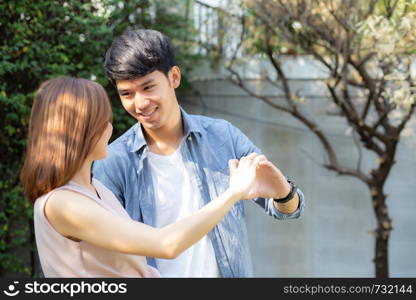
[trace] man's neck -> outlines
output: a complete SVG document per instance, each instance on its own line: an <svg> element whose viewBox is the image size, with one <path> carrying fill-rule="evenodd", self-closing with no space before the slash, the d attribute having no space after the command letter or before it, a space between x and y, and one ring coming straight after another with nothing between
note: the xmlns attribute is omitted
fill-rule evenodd
<svg viewBox="0 0 416 300"><path fill-rule="evenodd" d="M169 155L176 151L180 144L182 140L184 133L182 118L180 111L175 117L171 123L164 126L155 131L149 130L144 129L145 137L150 151L156 154L165 155Z"/></svg>

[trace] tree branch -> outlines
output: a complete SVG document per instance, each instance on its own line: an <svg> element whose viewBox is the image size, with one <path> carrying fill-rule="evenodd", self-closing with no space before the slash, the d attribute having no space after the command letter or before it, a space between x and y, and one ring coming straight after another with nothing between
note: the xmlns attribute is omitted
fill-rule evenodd
<svg viewBox="0 0 416 300"><path fill-rule="evenodd" d="M287 112L290 113L290 109L287 108L283 106L281 106L273 102L268 98L262 95L255 93L245 85L240 75L234 70L229 66L228 65L227 69L231 74L235 76L235 78L234 79L231 75L228 79L234 84L238 86L248 94L253 97L261 100L272 107L281 111Z"/></svg>
<svg viewBox="0 0 416 300"><path fill-rule="evenodd" d="M405 127L408 121L409 121L413 114L415 110L416 104L416 102L412 104L410 110L409 108L409 112L407 113L402 121L397 128L397 131L399 137L402 131Z"/></svg>
<svg viewBox="0 0 416 300"><path fill-rule="evenodd" d="M372 150L379 155L381 155L385 152L378 145L371 140L371 137L374 136L381 140L385 140L385 137L370 127L361 120L356 118L355 116L351 114L345 104L341 101L336 93L335 88L327 84L327 86L331 94L331 98L338 107L340 107L344 114L347 119L348 123L354 127L357 132L368 149Z"/></svg>
<svg viewBox="0 0 416 300"><path fill-rule="evenodd" d="M229 80L234 84L238 86L242 89L249 95L260 100L274 108L281 111L289 113L304 124L306 126L316 135L321 142L327 154L329 159L329 163L324 165L327 168L335 171L341 175L348 175L356 177L368 184L371 179L359 170L352 170L342 167L339 162L335 151L327 138L316 123L310 120L302 114L296 109L292 110L291 109L277 104L273 102L268 98L262 95L255 93L245 85L240 75L234 70L230 67L227 67L228 71L236 77L234 78L230 77Z"/></svg>
<svg viewBox="0 0 416 300"><path fill-rule="evenodd" d="M283 86L283 90L286 96L285 99L286 99L288 104L291 108L292 110L297 108L296 107L296 106L293 102L291 91L289 86L288 81L283 71L279 62L274 58L273 53L270 42L270 31L267 30L267 27L265 27L266 41L265 39L266 49L266 53L269 59L272 64L278 75L278 77Z"/></svg>
<svg viewBox="0 0 416 300"><path fill-rule="evenodd" d="M358 151L358 158L356 170L361 172L362 156L362 148L361 148L358 140L356 134L357 134L353 129L352 131L353 139Z"/></svg>

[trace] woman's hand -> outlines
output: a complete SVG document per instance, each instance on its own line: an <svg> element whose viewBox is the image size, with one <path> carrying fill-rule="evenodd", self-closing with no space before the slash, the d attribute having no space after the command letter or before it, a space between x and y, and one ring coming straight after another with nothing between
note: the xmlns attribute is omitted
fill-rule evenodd
<svg viewBox="0 0 416 300"><path fill-rule="evenodd" d="M230 171L230 182L229 189L232 194L237 195L240 199L246 197L249 192L253 187L256 179L256 169L258 165L261 160L261 157L255 153L251 153L249 156L243 157L239 160L233 159L228 162Z"/></svg>

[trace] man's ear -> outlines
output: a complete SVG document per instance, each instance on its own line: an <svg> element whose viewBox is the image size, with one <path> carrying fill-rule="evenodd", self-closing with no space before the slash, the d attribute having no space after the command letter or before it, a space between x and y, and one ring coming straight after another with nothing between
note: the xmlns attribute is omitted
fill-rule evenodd
<svg viewBox="0 0 416 300"><path fill-rule="evenodd" d="M173 66L170 71L170 80L172 84L173 88L175 88L175 89L179 87L181 78L181 72L179 67L177 66Z"/></svg>

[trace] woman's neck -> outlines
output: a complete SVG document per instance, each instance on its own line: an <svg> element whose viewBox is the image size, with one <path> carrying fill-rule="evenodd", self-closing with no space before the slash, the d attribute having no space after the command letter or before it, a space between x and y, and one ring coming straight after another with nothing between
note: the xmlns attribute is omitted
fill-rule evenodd
<svg viewBox="0 0 416 300"><path fill-rule="evenodd" d="M95 189L93 185L92 184L91 171L92 161L88 160L86 160L79 170L74 175L71 180L93 191L95 191Z"/></svg>

